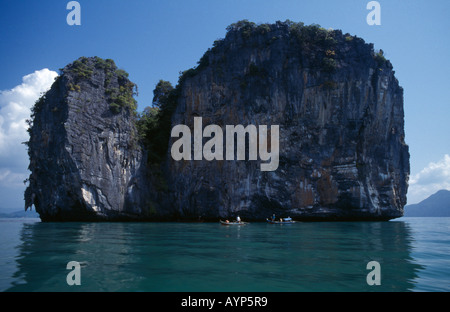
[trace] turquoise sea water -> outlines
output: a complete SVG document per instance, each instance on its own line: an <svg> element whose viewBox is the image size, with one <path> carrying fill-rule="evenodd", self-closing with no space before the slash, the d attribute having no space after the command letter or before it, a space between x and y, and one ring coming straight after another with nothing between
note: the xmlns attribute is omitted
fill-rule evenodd
<svg viewBox="0 0 450 312"><path fill-rule="evenodd" d="M262 223L253 223L243 226L223 226L218 223L42 223L37 219L0 219L0 291L173 291L177 292L218 291L284 292L301 291L450 291L450 218L402 218L386 222L327 222L299 223L288 225L273 225ZM80 262L80 286L69 286L65 279L71 271L65 267L70 260ZM370 260L380 263L381 285L368 286L366 278L372 269L365 268Z"/></svg>

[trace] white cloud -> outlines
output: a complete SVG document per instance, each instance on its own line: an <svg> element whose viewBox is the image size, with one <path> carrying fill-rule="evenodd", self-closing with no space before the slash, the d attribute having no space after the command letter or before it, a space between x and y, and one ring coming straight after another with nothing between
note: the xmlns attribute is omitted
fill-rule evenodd
<svg viewBox="0 0 450 312"><path fill-rule="evenodd" d="M423 169L418 173L412 176L411 175L408 193L408 204L417 203L438 191L442 189L446 189L450 190L450 155L446 154L442 159L435 163L431 162Z"/></svg>
<svg viewBox="0 0 450 312"><path fill-rule="evenodd" d="M31 108L39 97L50 88L58 74L48 69L42 69L23 77L21 84L9 90L0 91L0 185L3 187L13 188L24 187L23 181L28 175L28 158L25 145L21 142L28 141L28 137L26 119L30 119Z"/></svg>
<svg viewBox="0 0 450 312"><path fill-rule="evenodd" d="M28 139L28 135L26 131L27 127L25 120L30 117L30 109L43 92L47 92L57 75L57 73L48 69L42 69L31 74L24 76L22 84L17 86L10 90L0 91L0 156L8 155L18 150L22 150L20 143Z"/></svg>

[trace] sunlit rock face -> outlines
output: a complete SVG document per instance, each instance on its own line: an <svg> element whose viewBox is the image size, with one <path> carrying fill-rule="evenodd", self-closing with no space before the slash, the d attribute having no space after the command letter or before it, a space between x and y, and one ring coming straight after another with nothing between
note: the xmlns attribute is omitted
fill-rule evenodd
<svg viewBox="0 0 450 312"><path fill-rule="evenodd" d="M35 104L33 125L30 129L29 153L31 174L28 188L25 195L27 207L34 205L41 218L46 221L87 220L103 220L135 218L143 215L141 198L138 192L141 186L140 168L142 164L143 154L137 143L137 135L133 120L133 108L127 106L115 108L113 104L119 93L132 86L125 74L117 70L113 61L108 63L96 58L82 58L63 69L63 74L59 76L49 91Z"/></svg>

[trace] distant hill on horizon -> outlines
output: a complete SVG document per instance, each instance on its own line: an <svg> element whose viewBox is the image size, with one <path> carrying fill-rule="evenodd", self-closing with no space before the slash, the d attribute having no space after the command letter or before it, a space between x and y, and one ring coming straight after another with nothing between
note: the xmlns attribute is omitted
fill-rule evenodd
<svg viewBox="0 0 450 312"><path fill-rule="evenodd" d="M34 211L27 210L29 211L21 210L17 210L19 211L7 212L0 212L0 218L39 218L39 214L36 211L32 210Z"/></svg>
<svg viewBox="0 0 450 312"><path fill-rule="evenodd" d="M450 190L440 190L422 201L416 204L406 205L404 209L404 217L450 217Z"/></svg>

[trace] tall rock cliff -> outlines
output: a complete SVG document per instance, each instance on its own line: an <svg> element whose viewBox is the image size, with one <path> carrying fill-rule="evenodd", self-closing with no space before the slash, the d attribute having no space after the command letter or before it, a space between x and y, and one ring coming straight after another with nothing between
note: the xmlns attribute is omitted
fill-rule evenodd
<svg viewBox="0 0 450 312"><path fill-rule="evenodd" d="M409 152L404 140L403 90L394 76L393 67L384 57L382 51L376 53L371 45L359 38L314 26L290 23L258 25L244 21L230 26L226 38L215 42L214 48L204 55L198 68L187 74L182 84L177 107L171 125L185 124L194 129L193 121L195 116L202 116L203 126L210 124L224 125L279 125L279 165L276 171L261 172L259 162L245 161L170 161L170 174L175 206L185 216L201 215L207 217L239 215L249 219L266 217L273 214L308 219L388 219L402 216L406 198L409 169Z"/></svg>
<svg viewBox="0 0 450 312"><path fill-rule="evenodd" d="M62 69L62 75L58 77L50 90L34 105L29 140L30 171L29 186L25 193L26 208L34 205L42 220L47 221L132 219L145 215L144 196L147 190L139 188L145 176L142 170L145 156L138 144L137 133L133 122L135 107L133 95L135 85L128 80L126 72L118 69L112 60L83 57Z"/></svg>
<svg viewBox="0 0 450 312"><path fill-rule="evenodd" d="M170 150L179 138L167 134L167 146L158 162L146 157L154 154L148 144L142 146L137 137L133 113L132 84L124 73L107 61L96 58L83 58L66 67L49 92L35 106L29 146L31 176L26 195L26 207L34 204L44 220L127 219L158 220L215 220L239 215L245 219L262 220L274 214L305 220L386 220L402 216L406 199L409 171L409 152L404 140L403 90L395 77L391 63L360 38L332 30L290 22L256 25L245 20L229 26L225 39L216 41L200 60L196 68L184 72L177 87L171 91L172 106L159 112L167 124L160 124L161 129L183 125L194 131L194 121L201 117L201 132L210 124L223 128L223 151L225 156L225 130L227 125L279 126L279 160L275 171L261 171L262 159L250 160L250 138L246 141L245 160L209 160L195 156L196 139L203 146L211 138L191 133L192 160L174 160ZM268 150L276 146L269 139ZM150 143L154 136L147 136Z"/></svg>

